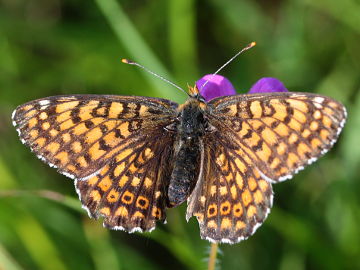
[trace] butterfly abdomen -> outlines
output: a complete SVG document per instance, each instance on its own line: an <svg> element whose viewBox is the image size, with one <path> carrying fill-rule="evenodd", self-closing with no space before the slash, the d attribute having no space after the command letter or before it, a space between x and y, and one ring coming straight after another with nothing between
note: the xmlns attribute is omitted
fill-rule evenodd
<svg viewBox="0 0 360 270"><path fill-rule="evenodd" d="M204 118L203 112L198 105L199 101L195 99L191 98L184 105L179 113L179 118L180 120L177 127L177 137L174 148L174 168L171 175L168 193L169 203L171 207L178 205L185 201L187 199L194 187L199 173L200 163L200 148L202 137L205 133L206 120Z"/></svg>
<svg viewBox="0 0 360 270"><path fill-rule="evenodd" d="M171 207L178 205L185 201L190 194L196 182L199 171L199 167L200 153L199 144L198 140L194 139L190 139L185 141L180 142L180 147L175 153L175 162L173 171L171 175L169 188L168 193L169 202Z"/></svg>

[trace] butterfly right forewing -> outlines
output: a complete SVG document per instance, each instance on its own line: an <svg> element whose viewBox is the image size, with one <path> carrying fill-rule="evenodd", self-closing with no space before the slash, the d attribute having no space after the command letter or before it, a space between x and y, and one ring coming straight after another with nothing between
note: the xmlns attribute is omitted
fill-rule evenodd
<svg viewBox="0 0 360 270"><path fill-rule="evenodd" d="M269 181L276 182L288 179L295 173L327 152L336 141L346 120L346 111L344 106L331 98L315 94L290 92L288 93L269 93L231 96L212 100L209 105L214 107L212 116L222 131L238 145L238 155L249 157L259 170Z"/></svg>

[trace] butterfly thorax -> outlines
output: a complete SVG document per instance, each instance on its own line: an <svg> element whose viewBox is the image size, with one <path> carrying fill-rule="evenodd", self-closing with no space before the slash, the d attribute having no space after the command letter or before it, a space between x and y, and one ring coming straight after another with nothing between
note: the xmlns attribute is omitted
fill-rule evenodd
<svg viewBox="0 0 360 270"><path fill-rule="evenodd" d="M187 138L189 139L198 137L204 135L207 122L204 117L204 111L200 106L201 102L195 98L189 98L187 102L184 105L180 106L179 117L179 123L177 127L177 132L183 139Z"/></svg>
<svg viewBox="0 0 360 270"><path fill-rule="evenodd" d="M168 191L169 205L173 207L180 204L185 201L190 194L194 187L199 173L201 145L202 137L207 133L207 121L204 115L204 111L200 105L201 101L193 97L188 99L184 105L179 106L179 113L178 117L179 121L176 128L177 136L174 146L174 168L171 175L169 188Z"/></svg>

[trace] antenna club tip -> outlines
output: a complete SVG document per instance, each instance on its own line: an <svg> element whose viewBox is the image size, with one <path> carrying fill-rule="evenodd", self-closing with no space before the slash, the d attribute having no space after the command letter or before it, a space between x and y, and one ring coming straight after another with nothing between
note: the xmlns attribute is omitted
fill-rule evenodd
<svg viewBox="0 0 360 270"><path fill-rule="evenodd" d="M254 42L252 42L250 43L250 47L254 47L256 44L255 40Z"/></svg>
<svg viewBox="0 0 360 270"><path fill-rule="evenodd" d="M121 58L121 62L127 64L128 64L131 62L127 59L123 58L122 60Z"/></svg>

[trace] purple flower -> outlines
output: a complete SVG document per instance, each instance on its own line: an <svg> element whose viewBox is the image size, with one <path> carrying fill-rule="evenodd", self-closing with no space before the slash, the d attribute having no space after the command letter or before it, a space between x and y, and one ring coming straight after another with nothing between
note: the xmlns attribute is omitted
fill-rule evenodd
<svg viewBox="0 0 360 270"><path fill-rule="evenodd" d="M248 93L256 93L275 92L288 92L287 88L284 85L281 81L275 78L268 77L264 77L257 81L250 89Z"/></svg>
<svg viewBox="0 0 360 270"><path fill-rule="evenodd" d="M196 82L196 85L199 90L201 95L208 101L217 97L237 94L233 86L230 81L226 78L220 75L215 75L209 74L204 76ZM257 81L251 88L248 93L254 93L277 92L286 92L288 91L281 81L275 78L265 77ZM209 80L206 84L204 83Z"/></svg>
<svg viewBox="0 0 360 270"><path fill-rule="evenodd" d="M230 81L226 78L220 75L216 75L214 76L212 74L204 75L201 79L196 82L196 85L199 90L201 95L205 98L206 102L217 97L221 96L232 95L236 94L235 88L233 86ZM205 85L203 84L208 80L209 80Z"/></svg>

